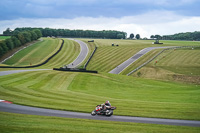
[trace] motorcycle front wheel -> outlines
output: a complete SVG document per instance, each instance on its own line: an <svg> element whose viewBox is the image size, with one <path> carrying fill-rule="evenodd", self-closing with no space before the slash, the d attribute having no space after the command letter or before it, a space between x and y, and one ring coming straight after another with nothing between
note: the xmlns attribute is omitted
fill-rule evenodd
<svg viewBox="0 0 200 133"><path fill-rule="evenodd" d="M95 116L96 114L95 110L94 112L93 110L91 113L92 116Z"/></svg>

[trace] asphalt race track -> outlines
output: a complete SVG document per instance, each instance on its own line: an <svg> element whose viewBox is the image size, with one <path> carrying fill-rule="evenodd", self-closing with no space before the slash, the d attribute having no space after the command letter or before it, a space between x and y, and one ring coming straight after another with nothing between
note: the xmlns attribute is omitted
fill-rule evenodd
<svg viewBox="0 0 200 133"><path fill-rule="evenodd" d="M152 50L157 49L164 48L168 48L175 47L177 46L170 46L166 47L151 47L145 48L140 51L130 58L115 68L108 73L118 74L122 72L123 70L136 61L145 54Z"/></svg>
<svg viewBox="0 0 200 133"><path fill-rule="evenodd" d="M75 68L84 61L88 54L89 50L87 44L79 40L71 39L69 40L73 40L77 42L78 43L79 43L81 50L79 55L73 62L66 66L69 68Z"/></svg>
<svg viewBox="0 0 200 133"><path fill-rule="evenodd" d="M49 109L47 109L32 107L25 106L12 104L4 103L0 103L0 111L3 112L15 113L24 114L34 115L47 116L65 117L68 118L75 118L88 119L99 120L116 121L125 122L144 123L159 124L170 125L187 126L200 127L200 121L181 120L168 119L150 118L135 117L121 116L113 116L109 117L103 116L92 116L88 113L83 113L64 111Z"/></svg>

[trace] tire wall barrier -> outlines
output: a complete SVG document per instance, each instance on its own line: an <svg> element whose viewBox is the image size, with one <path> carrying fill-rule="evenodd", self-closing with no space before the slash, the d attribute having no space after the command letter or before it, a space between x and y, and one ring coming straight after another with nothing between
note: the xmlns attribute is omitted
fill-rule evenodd
<svg viewBox="0 0 200 133"><path fill-rule="evenodd" d="M93 56L97 49L96 45L95 48L88 60L85 64L84 66L85 70L86 68Z"/></svg>
<svg viewBox="0 0 200 133"><path fill-rule="evenodd" d="M18 66L20 67L16 66L0 66L0 68L32 68L41 66L45 64L51 59L58 54L61 50L64 44L64 40L62 39L61 38L62 42L62 43L59 49L57 49L59 50L55 52L55 53L42 63L36 65L28 66Z"/></svg>
<svg viewBox="0 0 200 133"><path fill-rule="evenodd" d="M161 54L165 51L167 50L179 48L189 48L200 47L200 46L179 46L181 47L176 47L168 48L164 49L156 55L141 65L132 71L127 74L127 76L128 76L137 71L138 70L152 61Z"/></svg>
<svg viewBox="0 0 200 133"><path fill-rule="evenodd" d="M99 73L97 71L93 71L84 69L73 69L67 68L69 69L57 68L53 68L53 70L61 71L65 71L76 72L80 72L93 73Z"/></svg>

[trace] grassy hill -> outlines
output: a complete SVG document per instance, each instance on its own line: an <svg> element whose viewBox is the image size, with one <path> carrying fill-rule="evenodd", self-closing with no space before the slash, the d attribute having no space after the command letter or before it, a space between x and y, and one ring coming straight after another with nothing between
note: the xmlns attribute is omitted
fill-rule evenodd
<svg viewBox="0 0 200 133"><path fill-rule="evenodd" d="M28 72L9 75L0 77L0 89L1 99L6 99L18 104L58 109L85 112L91 112L95 105L99 104L109 99L113 105L118 107L114 114L121 115L139 116L148 117L152 117L184 119L189 119L200 120L200 105L199 107L200 94L199 85L193 85L170 82L143 79L139 79L128 76L109 74L97 74L77 73L73 73L54 71L39 71L35 72Z"/></svg>
<svg viewBox="0 0 200 133"><path fill-rule="evenodd" d="M200 48L188 48L190 49L185 48L184 49L168 50L163 53L155 59L150 63L138 71L132 74L132 76L158 79L169 80L173 80L185 82L195 83L200 84ZM130 70L130 67L133 67L131 65L129 68ZM126 70L127 73L129 70ZM157 64L156 62L157 60Z"/></svg>
<svg viewBox="0 0 200 133"><path fill-rule="evenodd" d="M53 68L57 67L58 68L63 66L64 65L70 64L72 62L76 59L79 54L80 50L80 45L76 42L71 40L65 39L64 40L64 44L62 50L53 58L46 64L40 67L37 68Z"/></svg>
<svg viewBox="0 0 200 133"><path fill-rule="evenodd" d="M129 40L109 39L94 39L94 43L89 43L95 45L98 47L98 48L96 52L88 66L88 69L95 70L97 70L101 72L108 72L113 69L138 52L142 49L148 47L170 46L199 46L200 44L200 42L188 41L161 41L165 44L161 45L158 45L152 44L153 40ZM153 50L155 51L149 53L143 57L141 58L144 60L140 60L129 67L123 72L122 73L122 74L126 74L131 71L138 66L161 51L161 49L157 50ZM84 41L88 44L87 40L89 39L81 39ZM118 47L116 46L111 46L112 44L119 45Z"/></svg>
<svg viewBox="0 0 200 133"><path fill-rule="evenodd" d="M35 65L43 62L49 57L53 54L59 49L61 44L61 40L59 39L44 38L44 40L33 45L21 51L20 51L12 57L4 62L5 63L0 65L20 66L24 66ZM38 67L36 68L47 68L60 67L67 64L71 63L78 55L80 50L80 48L79 44L73 41L65 39L65 42L63 47L60 53L53 58L46 64L44 66Z"/></svg>
<svg viewBox="0 0 200 133"><path fill-rule="evenodd" d="M97 104L110 100L111 104L118 109L113 113L116 115L124 115L146 117L168 118L179 119L200 120L200 108L199 104L200 98L200 86L195 80L200 81L198 78L200 74L199 69L200 65L199 56L199 48L191 49L179 49L166 51L159 56L153 61L146 66L130 76L126 76L122 74L126 74L158 53L161 50L155 50L150 52L141 58L125 70L120 75L110 74L108 72L143 48L155 46L173 46L200 45L200 42L164 41L164 45L154 45L150 43L153 41L135 40L125 40L93 39L96 41L88 43L88 39L81 39L89 44L90 54L96 44L98 48L87 69L98 70L100 74L77 73L53 71L54 70L44 71L26 72L3 76L0 76L0 99L5 99L18 104L41 107L90 113ZM99 121L72 119L45 117L4 113L0 113L0 127L6 131L16 131L29 130L37 128L36 132L49 131L55 132L59 131L84 132L92 132L95 130L102 130L106 132L119 131L123 132L134 131L165 132L198 132L200 128L153 125L155 124L141 124ZM40 62L53 53L60 45L60 41L55 39L46 39L33 47L28 51L24 50L19 55L17 60L13 59L10 65L18 64L19 65L24 65L26 60L30 60L37 56ZM79 45L73 41L65 39L63 50L46 64L37 68L47 68L60 67L65 64L69 64L78 56L80 49ZM40 49L46 50L44 56L38 56L41 52ZM188 77L191 77L189 83L185 82ZM113 43L119 45L118 47L110 45ZM7 127L9 120L13 123ZM116 128L116 130L108 130L111 128ZM27 122L27 117L32 120ZM175 82L180 80L184 82ZM43 123L38 126L37 123ZM28 54L33 55L28 57ZM191 82L196 83L191 85ZM24 60L20 62L21 58ZM2 71L7 69L0 69Z"/></svg>
<svg viewBox="0 0 200 133"><path fill-rule="evenodd" d="M17 53L11 58L5 61L4 64L14 66L19 66L34 65L42 62L49 56L57 49L58 49L60 45L59 44L59 40L57 39L44 39L44 41L39 42L28 47L22 50Z"/></svg>

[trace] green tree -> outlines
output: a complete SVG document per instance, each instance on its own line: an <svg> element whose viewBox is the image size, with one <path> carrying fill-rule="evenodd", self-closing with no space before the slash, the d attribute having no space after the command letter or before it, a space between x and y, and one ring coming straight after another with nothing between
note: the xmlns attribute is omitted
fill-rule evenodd
<svg viewBox="0 0 200 133"><path fill-rule="evenodd" d="M130 35L130 39L133 39L134 38L134 34L132 32Z"/></svg>
<svg viewBox="0 0 200 133"><path fill-rule="evenodd" d="M0 46L1 46L3 50L3 54L5 54L8 50L8 48L5 42L6 41L0 41Z"/></svg>
<svg viewBox="0 0 200 133"><path fill-rule="evenodd" d="M22 45L26 43L24 36L22 33L23 32L19 32L17 35L17 37L20 41Z"/></svg>
<svg viewBox="0 0 200 133"><path fill-rule="evenodd" d="M32 42L33 40L37 40L37 38L38 38L36 33L34 31L30 31L31 37Z"/></svg>
<svg viewBox="0 0 200 133"><path fill-rule="evenodd" d="M152 38L152 39L156 37L153 35L151 35L150 38Z"/></svg>
<svg viewBox="0 0 200 133"><path fill-rule="evenodd" d="M5 42L9 50L12 50L14 47L14 45L11 39L12 38L9 38L5 40Z"/></svg>
<svg viewBox="0 0 200 133"><path fill-rule="evenodd" d="M22 32L22 33L25 39L25 43L31 42L31 36L30 32L26 31Z"/></svg>
<svg viewBox="0 0 200 133"><path fill-rule="evenodd" d="M42 34L40 30L38 29L34 29L36 30L32 30L37 34L37 38L38 40L41 36L42 38Z"/></svg>
<svg viewBox="0 0 200 133"><path fill-rule="evenodd" d="M158 35L153 36L158 40L162 38L160 37L162 36Z"/></svg>
<svg viewBox="0 0 200 133"><path fill-rule="evenodd" d="M18 37L18 35L20 32L21 31L15 30L13 32L13 36Z"/></svg>
<svg viewBox="0 0 200 133"><path fill-rule="evenodd" d="M3 56L4 52L3 53L3 49L0 44L0 57Z"/></svg>
<svg viewBox="0 0 200 133"><path fill-rule="evenodd" d="M124 38L123 34L117 34L117 39L123 39Z"/></svg>
<svg viewBox="0 0 200 133"><path fill-rule="evenodd" d="M140 39L140 35L138 33L136 36L136 39Z"/></svg>
<svg viewBox="0 0 200 133"><path fill-rule="evenodd" d="M12 30L9 29L11 28L7 28L6 31L3 31L3 35L10 36L12 35Z"/></svg>
<svg viewBox="0 0 200 133"><path fill-rule="evenodd" d="M11 37L11 38L14 45L14 47L18 47L21 46L21 42L14 36Z"/></svg>

